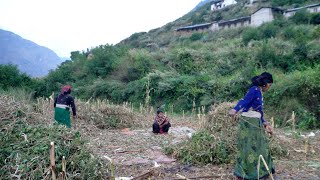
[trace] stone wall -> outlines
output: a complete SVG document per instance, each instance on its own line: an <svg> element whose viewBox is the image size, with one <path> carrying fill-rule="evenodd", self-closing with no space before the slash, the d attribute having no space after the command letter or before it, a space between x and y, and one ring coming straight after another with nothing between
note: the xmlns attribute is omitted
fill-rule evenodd
<svg viewBox="0 0 320 180"><path fill-rule="evenodd" d="M274 20L274 15L273 17L272 9L270 8L261 8L261 9L257 11L251 15L251 26L252 26L256 27L261 25L266 22L270 22Z"/></svg>

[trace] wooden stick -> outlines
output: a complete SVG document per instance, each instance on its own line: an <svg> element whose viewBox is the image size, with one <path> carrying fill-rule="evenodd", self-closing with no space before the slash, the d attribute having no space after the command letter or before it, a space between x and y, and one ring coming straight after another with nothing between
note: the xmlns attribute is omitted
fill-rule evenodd
<svg viewBox="0 0 320 180"><path fill-rule="evenodd" d="M65 156L63 156L62 161L62 170L63 176L63 180L66 179L66 163Z"/></svg>
<svg viewBox="0 0 320 180"><path fill-rule="evenodd" d="M292 115L292 130L295 131L295 112L293 110Z"/></svg>
<svg viewBox="0 0 320 180"><path fill-rule="evenodd" d="M304 150L305 156L306 161L307 160L308 150L308 138L309 137L305 138Z"/></svg>
<svg viewBox="0 0 320 180"><path fill-rule="evenodd" d="M216 178L220 178L223 176L221 175L211 175L207 176L203 176L195 177L187 178L191 180L192 179L207 179ZM172 179L175 180L185 180L185 178L181 178L183 177L179 178Z"/></svg>
<svg viewBox="0 0 320 180"><path fill-rule="evenodd" d="M115 151L115 153L130 153L137 152L141 152L141 150L123 150L121 151Z"/></svg>
<svg viewBox="0 0 320 180"><path fill-rule="evenodd" d="M263 163L269 174L272 180L274 180L274 178L272 174L272 172L271 174L268 166L263 156L261 155L260 154L257 168L258 174L258 179L260 179L259 175L260 176L259 172L260 170L260 161L262 158Z"/></svg>
<svg viewBox="0 0 320 180"><path fill-rule="evenodd" d="M153 175L154 173L154 169L151 170L143 174L133 178L132 180L141 180L146 179Z"/></svg>
<svg viewBox="0 0 320 180"><path fill-rule="evenodd" d="M179 174L176 174L177 177L178 175L178 177L183 179L186 180L190 180L190 179L183 176Z"/></svg>
<svg viewBox="0 0 320 180"><path fill-rule="evenodd" d="M50 145L50 161L52 172L52 180L56 180L56 173L55 164L54 149L54 142L51 142Z"/></svg>
<svg viewBox="0 0 320 180"><path fill-rule="evenodd" d="M275 125L274 124L274 117L272 117L271 120L271 125L273 129Z"/></svg>
<svg viewBox="0 0 320 180"><path fill-rule="evenodd" d="M60 172L58 176L58 180L64 180L63 173L64 172Z"/></svg>
<svg viewBox="0 0 320 180"><path fill-rule="evenodd" d="M106 156L103 157L105 158L110 162L111 174L111 179L114 179L115 175L114 176L115 169L115 165L114 167L113 161L110 157Z"/></svg>

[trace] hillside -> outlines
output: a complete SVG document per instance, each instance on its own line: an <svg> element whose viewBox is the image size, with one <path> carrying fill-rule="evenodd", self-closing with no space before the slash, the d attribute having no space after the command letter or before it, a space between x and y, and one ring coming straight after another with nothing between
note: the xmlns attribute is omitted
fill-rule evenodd
<svg viewBox="0 0 320 180"><path fill-rule="evenodd" d="M277 7L283 9L287 9L299 7L310 4L315 4L320 2L319 0L310 0L306 1L302 0L295 0L297 1L287 0L282 1L280 0L265 0L259 1L262 3L256 3L252 6L248 6L249 0L237 0L237 4L229 6L221 10L214 12L210 11L211 1L202 1L200 2L196 11L192 11L180 18L161 27L151 30L148 32L142 32L133 34L130 38L125 39L120 43L128 44L134 47L139 47L146 48L151 44L155 44L159 47L164 47L169 45L173 43L174 44L178 41L180 37L174 35L175 30L181 27L185 26L211 22L215 21L235 19L240 17L247 16L254 12L261 7Z"/></svg>
<svg viewBox="0 0 320 180"><path fill-rule="evenodd" d="M275 82L270 91L265 94L267 118L275 117L278 126L286 126L292 111L296 111L299 121L299 126L306 128L315 128L320 126L320 113L319 109L320 95L319 77L320 59L319 35L320 29L318 25L319 13L310 13L306 11L300 11L290 18L279 16L273 21L258 27L243 27L214 31L202 31L186 33L179 33L174 30L179 27L197 23L208 22L207 20L218 17L222 20L226 20L244 16L250 14L262 6L281 2L274 0L248 7L244 0L218 11L211 12L209 3L171 23L149 32L136 33L115 46L107 45L101 45L84 52L72 52L71 61L67 61L55 71L49 74L36 91L36 96L47 96L57 91L62 84L69 83L75 87L74 92L79 98L103 98L118 103L126 101L132 102L134 106L138 107L142 104L155 107L162 106L167 110L171 109L179 114L183 111L194 111L202 106L208 108L213 104L236 100L242 97L250 85L250 78L264 71L268 71L274 74ZM298 1L302 4L288 3L276 7L285 9L320 1ZM196 17L203 18L198 21Z"/></svg>
<svg viewBox="0 0 320 180"><path fill-rule="evenodd" d="M49 71L54 69L62 62L58 56L51 50L45 47L40 46L33 42L25 39L11 32L0 29L0 64L10 64L17 65L18 69L23 72L33 77L41 77L47 75Z"/></svg>

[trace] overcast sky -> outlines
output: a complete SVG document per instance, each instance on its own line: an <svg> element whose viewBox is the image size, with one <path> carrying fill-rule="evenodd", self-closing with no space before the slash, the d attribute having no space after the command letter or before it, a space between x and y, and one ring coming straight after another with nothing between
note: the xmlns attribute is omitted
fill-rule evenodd
<svg viewBox="0 0 320 180"><path fill-rule="evenodd" d="M82 50L104 44L115 44L128 37L132 34L136 32L148 31L162 26L181 17L195 7L201 0L121 0L26 0L0 0L0 29L8 30L36 43L49 48L56 52L61 57L69 57L71 51Z"/></svg>

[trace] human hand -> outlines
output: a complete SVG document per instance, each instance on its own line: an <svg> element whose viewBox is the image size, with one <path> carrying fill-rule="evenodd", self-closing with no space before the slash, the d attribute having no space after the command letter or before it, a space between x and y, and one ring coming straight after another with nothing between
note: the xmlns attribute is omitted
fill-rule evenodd
<svg viewBox="0 0 320 180"><path fill-rule="evenodd" d="M237 113L235 109L231 109L229 112L229 116L235 117L236 113Z"/></svg>
<svg viewBox="0 0 320 180"><path fill-rule="evenodd" d="M269 133L271 136L273 133L273 129L268 123L265 127L265 128L268 134Z"/></svg>

